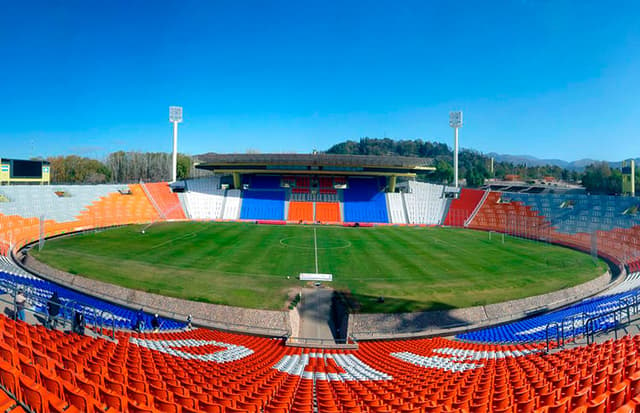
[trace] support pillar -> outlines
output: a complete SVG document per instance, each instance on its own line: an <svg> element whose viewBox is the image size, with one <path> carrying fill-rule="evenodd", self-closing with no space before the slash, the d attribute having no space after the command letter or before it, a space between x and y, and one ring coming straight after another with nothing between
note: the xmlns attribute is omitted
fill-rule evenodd
<svg viewBox="0 0 640 413"><path fill-rule="evenodd" d="M389 177L388 182L389 192L393 193L395 190L397 178L397 176L393 175Z"/></svg>

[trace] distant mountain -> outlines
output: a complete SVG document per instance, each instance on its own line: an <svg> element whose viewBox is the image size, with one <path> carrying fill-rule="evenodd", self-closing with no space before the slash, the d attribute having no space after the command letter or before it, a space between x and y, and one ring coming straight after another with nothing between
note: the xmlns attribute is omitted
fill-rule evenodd
<svg viewBox="0 0 640 413"><path fill-rule="evenodd" d="M528 166L538 166L551 165L577 171L583 171L587 166L596 162L600 162L599 160L589 159L582 159L570 162L558 159L542 159L527 155L514 155L491 153L489 153L485 156L492 157L499 162L509 162L515 164L525 164ZM608 162L611 168L618 168L622 165L620 161L613 162ZM640 165L640 158L635 159L636 165Z"/></svg>
<svg viewBox="0 0 640 413"><path fill-rule="evenodd" d="M557 159L540 159L533 156L525 155L514 155L491 153L489 153L485 156L492 157L499 162L509 162L515 164L525 164L528 166L537 166L552 165L561 167L568 168L569 162L563 160Z"/></svg>

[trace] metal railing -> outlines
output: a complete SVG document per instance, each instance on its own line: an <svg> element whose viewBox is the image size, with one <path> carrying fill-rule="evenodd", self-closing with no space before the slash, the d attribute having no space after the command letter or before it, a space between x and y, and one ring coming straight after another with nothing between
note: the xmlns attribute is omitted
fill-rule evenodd
<svg viewBox="0 0 640 413"><path fill-rule="evenodd" d="M559 347L564 346L564 330L562 322L552 322L547 325L545 329L546 345L546 351L549 352L550 350L550 342L549 331L552 327L556 327L556 341Z"/></svg>
<svg viewBox="0 0 640 413"><path fill-rule="evenodd" d="M110 321L111 331L110 337L115 339L116 316L112 313L106 310L100 311L77 301L68 299L61 297L55 304L59 305L59 311L57 315L53 316L49 315L49 305L52 301L34 292L36 288L18 282L0 279L0 289L12 299L0 298L0 302L4 302L12 310L14 321L17 317L18 309L16 298L19 290L22 290L26 300L23 310L27 313L33 313L34 317L43 323L46 327L51 328L58 325L64 329L73 325L73 320L76 312L82 313L89 322L88 324L93 325L98 331L100 335L104 335L102 332L106 322ZM87 317L87 308L92 308L91 317Z"/></svg>
<svg viewBox="0 0 640 413"><path fill-rule="evenodd" d="M563 347L569 338L577 337L584 333L588 344L593 342L597 333L604 333L613 330L616 340L618 328L628 325L631 321L631 316L637 314L640 303L640 290L634 290L631 295L620 298L616 307L608 311L596 314L591 314L584 312L570 315L564 318L560 322L556 321L548 323L545 328L546 349L549 353L553 335L552 331L555 327L555 336L557 347Z"/></svg>
<svg viewBox="0 0 640 413"><path fill-rule="evenodd" d="M332 346L340 346L349 345L358 346L358 342L352 335L347 338L338 338L334 339L316 338L294 337L287 337L287 344L302 345L311 347L315 346L319 347Z"/></svg>
<svg viewBox="0 0 640 413"><path fill-rule="evenodd" d="M559 322L555 321L548 323L545 328L546 353L549 353L551 343L550 330L555 327L556 345L562 348L569 338L576 337L577 335L577 327L584 327L585 321L588 315L587 313L581 312L580 313L572 314L565 317ZM564 334L568 332L568 325L571 329L571 334ZM576 320L581 322L576 326Z"/></svg>
<svg viewBox="0 0 640 413"><path fill-rule="evenodd" d="M585 334L587 342L587 345L591 344L595 342L595 333L601 333L613 330L616 341L618 338L618 328L621 326L629 325L631 321L630 315L631 313L630 309L631 305L626 305L623 307L619 307L609 311L587 318L585 329ZM626 323L622 321L626 313ZM598 328L601 324L605 327Z"/></svg>

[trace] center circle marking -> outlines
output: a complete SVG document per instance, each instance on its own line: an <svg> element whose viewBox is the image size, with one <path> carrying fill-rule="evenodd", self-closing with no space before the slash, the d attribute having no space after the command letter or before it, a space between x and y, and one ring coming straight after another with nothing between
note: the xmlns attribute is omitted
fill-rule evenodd
<svg viewBox="0 0 640 413"><path fill-rule="evenodd" d="M312 237L295 236L293 237L288 237L280 239L279 243L284 246L292 248L314 250L313 239ZM330 245L324 247L318 246L317 249L320 250L343 249L350 248L352 245L350 241L342 240L336 240L330 239L322 242ZM296 240L304 240L300 242L306 244L304 245L296 244Z"/></svg>

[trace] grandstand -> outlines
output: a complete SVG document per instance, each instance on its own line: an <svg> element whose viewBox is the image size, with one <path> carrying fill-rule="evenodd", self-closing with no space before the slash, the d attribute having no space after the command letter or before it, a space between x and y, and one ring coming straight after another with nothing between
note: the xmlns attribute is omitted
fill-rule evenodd
<svg viewBox="0 0 640 413"><path fill-rule="evenodd" d="M552 352L546 352L549 335L572 341L631 322L638 313L640 285L640 218L637 214L638 198L561 194L484 191L463 188L459 193L445 186L418 182L396 183L396 178L416 173L415 161L368 159L230 155L211 157L204 166L216 174L179 183L185 192L174 192L166 182L125 185L11 186L0 188L0 283L7 315L0 315L0 406L4 411L65 412L127 411L132 412L452 412L630 412L640 408L639 336L626 336L584 346L557 348L562 342L551 342ZM185 219L202 220L243 220L276 223L315 222L341 224L445 225L504 233L564 245L603 256L622 275L605 291L562 308L496 326L458 333L455 338L360 339L353 350L287 346L286 339L200 328L187 330L184 321L163 317L159 333L151 332L151 314L143 314L144 333L130 332L138 316L136 304L122 305L37 276L18 265L19 248L47 237L112 226ZM83 336L12 319L16 290L24 289L35 315L46 314L47 300L55 290L62 299L61 317L69 323L76 311L83 313L92 333Z"/></svg>
<svg viewBox="0 0 640 413"><path fill-rule="evenodd" d="M637 364L638 336L545 354L540 344L500 345L465 343L441 338L362 342L358 350L332 351L286 347L284 341L201 329L185 332L142 334L117 332L115 341L63 333L11 320L1 315L0 324L4 340L0 345L0 379L5 391L3 407L11 409L23 403L35 411L224 412L337 412L370 411L378 412L469 411L579 411L626 412L635 410L640 392L640 372Z"/></svg>

